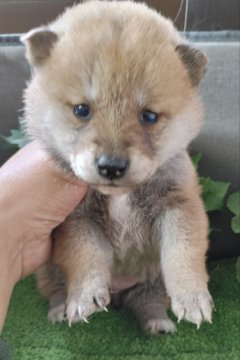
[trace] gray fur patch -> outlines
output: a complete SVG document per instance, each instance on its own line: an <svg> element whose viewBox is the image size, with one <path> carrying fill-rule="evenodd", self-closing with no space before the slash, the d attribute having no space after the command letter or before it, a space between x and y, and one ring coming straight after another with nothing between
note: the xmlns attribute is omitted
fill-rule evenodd
<svg viewBox="0 0 240 360"><path fill-rule="evenodd" d="M50 52L54 44L58 39L58 35L55 33L51 31L46 27L41 27L32 30L22 37L21 39L27 46L27 50L28 58L31 64L34 65L41 65L50 54Z"/></svg>
<svg viewBox="0 0 240 360"><path fill-rule="evenodd" d="M193 86L198 86L206 70L207 64L207 57L199 50L191 47L187 45L177 45L176 50L179 54L181 59L186 66L188 70L191 81Z"/></svg>

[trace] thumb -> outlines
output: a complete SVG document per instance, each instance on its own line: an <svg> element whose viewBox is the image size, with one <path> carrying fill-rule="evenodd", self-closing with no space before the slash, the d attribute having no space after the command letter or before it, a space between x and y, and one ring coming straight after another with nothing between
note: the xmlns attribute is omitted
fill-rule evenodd
<svg viewBox="0 0 240 360"><path fill-rule="evenodd" d="M69 179L69 177L65 175L58 179L57 184L57 190L53 199L54 203L53 205L55 209L55 214L57 217L59 223L64 221L66 217L72 213L78 204L82 201L85 196L87 192L88 188L87 184L86 184L79 180L75 179Z"/></svg>

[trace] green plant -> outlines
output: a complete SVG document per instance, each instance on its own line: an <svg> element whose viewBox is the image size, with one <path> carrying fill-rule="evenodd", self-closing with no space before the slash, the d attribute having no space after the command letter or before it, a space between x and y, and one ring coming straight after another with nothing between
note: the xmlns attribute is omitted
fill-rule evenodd
<svg viewBox="0 0 240 360"><path fill-rule="evenodd" d="M234 233L239 234L240 234L240 190L230 195L227 201L227 206L229 210L233 213L233 215L231 223L231 227Z"/></svg>
<svg viewBox="0 0 240 360"><path fill-rule="evenodd" d="M10 131L10 135L6 137L5 136L1 136L5 142L7 148L10 148L14 150L17 150L25 146L29 141L24 131L24 126L21 119L19 120L19 124L17 128Z"/></svg>
<svg viewBox="0 0 240 360"><path fill-rule="evenodd" d="M229 210L233 213L233 216L231 222L231 227L233 232L237 234L240 234L240 190L236 192L231 194L228 199L227 202L227 206ZM237 280L240 284L240 255L237 259L236 266L236 272Z"/></svg>
<svg viewBox="0 0 240 360"><path fill-rule="evenodd" d="M240 284L240 255L237 259L236 266L236 272L237 280Z"/></svg>
<svg viewBox="0 0 240 360"><path fill-rule="evenodd" d="M223 210L225 203L225 198L229 188L230 184L231 183L225 182L221 182L210 179L212 178L200 176L199 178L201 187L202 189L202 197L204 202L205 208L207 212L219 210ZM198 166L202 158L202 153L198 153L191 156L192 160L195 167L198 171Z"/></svg>

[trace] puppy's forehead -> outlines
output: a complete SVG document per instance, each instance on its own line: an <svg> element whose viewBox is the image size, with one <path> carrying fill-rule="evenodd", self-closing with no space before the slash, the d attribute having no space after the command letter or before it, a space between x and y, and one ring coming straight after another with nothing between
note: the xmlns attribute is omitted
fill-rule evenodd
<svg viewBox="0 0 240 360"><path fill-rule="evenodd" d="M84 98L89 102L94 101L105 103L110 100L114 102L119 101L136 100L140 105L144 103L149 95L159 90L159 86L163 83L166 91L171 78L173 78L177 89L176 75L182 72L182 67L175 51L175 43L178 39L178 34L174 32L171 23L145 6L143 11L141 4L138 12L136 7L127 10L120 7L125 4L108 2L109 11L96 16L96 12L92 14L87 14L83 21L78 23L70 21L53 52L50 62L50 72L62 75L53 77L56 81L62 82L75 102L79 99ZM115 9L110 7L109 5L119 6Z"/></svg>

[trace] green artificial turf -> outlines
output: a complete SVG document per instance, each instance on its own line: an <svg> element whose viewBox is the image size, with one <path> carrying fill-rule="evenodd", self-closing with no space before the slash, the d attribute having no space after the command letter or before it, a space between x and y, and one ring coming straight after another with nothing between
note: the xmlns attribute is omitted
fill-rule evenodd
<svg viewBox="0 0 240 360"><path fill-rule="evenodd" d="M142 334L135 319L125 310L104 312L94 315L88 324L76 324L69 328L66 323L55 325L49 324L46 318L47 310L47 302L37 293L34 278L30 277L19 283L16 287L12 299L4 331L3 336L11 347L14 360L118 360L161 360L165 359L234 360L240 360L239 345L240 341L239 332L239 285L236 279L236 260L214 263L209 265L210 283L210 290L214 299L216 310L213 316L213 325L205 323L198 329L192 324L183 321L179 323L175 334L155 337L147 337ZM175 322L175 317L171 315Z"/></svg>

